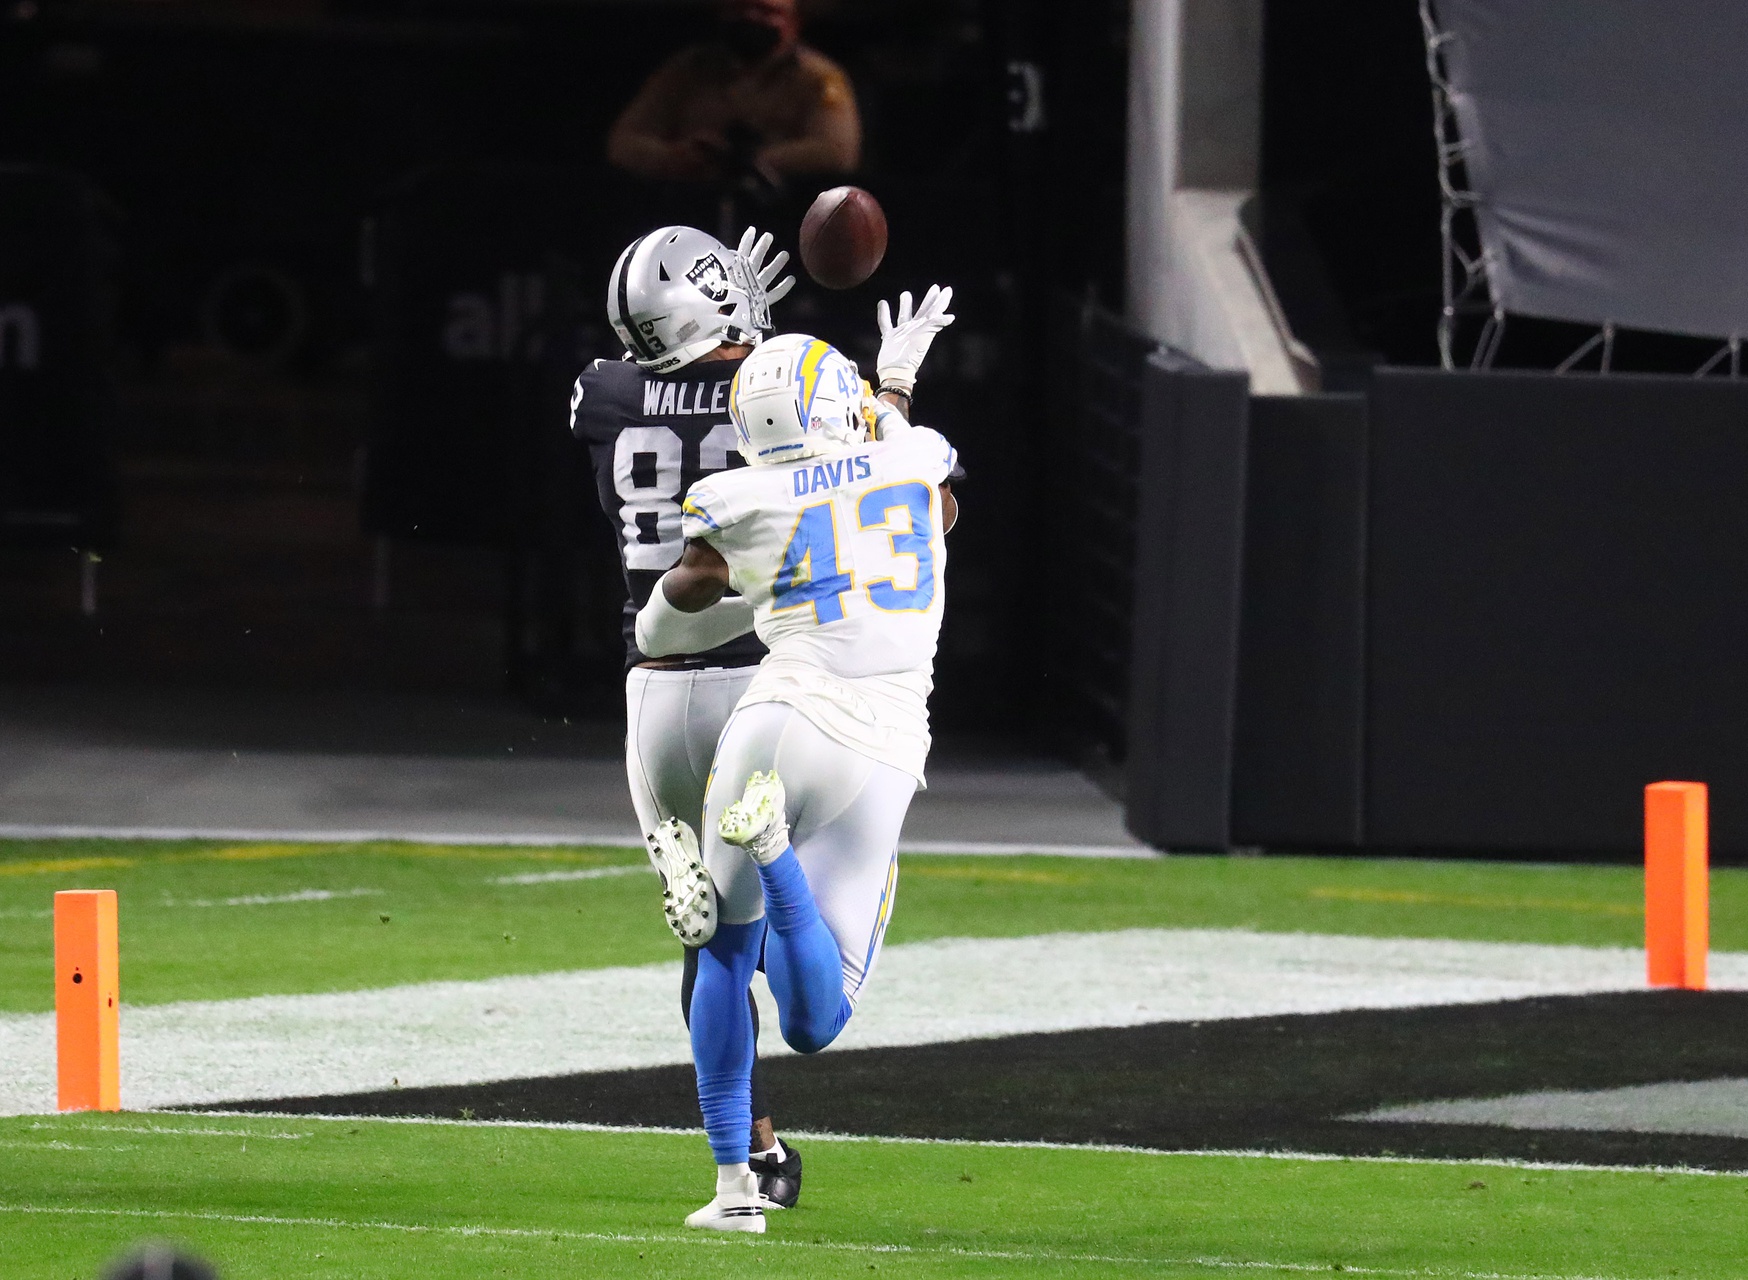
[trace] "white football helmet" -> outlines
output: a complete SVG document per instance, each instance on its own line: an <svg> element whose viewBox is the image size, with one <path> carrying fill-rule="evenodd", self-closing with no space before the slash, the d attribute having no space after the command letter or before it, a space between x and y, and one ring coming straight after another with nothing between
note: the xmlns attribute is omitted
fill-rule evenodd
<svg viewBox="0 0 1748 1280"><path fill-rule="evenodd" d="M863 385L857 366L829 343L803 334L787 334L769 339L744 360L730 385L728 401L741 455L750 466L783 463L867 440L867 425L862 413Z"/></svg>
<svg viewBox="0 0 1748 1280"><path fill-rule="evenodd" d="M757 271L743 255L704 232L683 225L660 228L632 243L620 256L610 277L606 308L611 325L639 366L657 374L680 368L723 343L757 344L772 326L766 289Z"/></svg>

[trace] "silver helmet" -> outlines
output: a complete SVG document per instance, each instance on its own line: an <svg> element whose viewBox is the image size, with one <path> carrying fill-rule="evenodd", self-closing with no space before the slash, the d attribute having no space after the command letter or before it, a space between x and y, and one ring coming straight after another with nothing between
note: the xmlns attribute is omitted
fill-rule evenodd
<svg viewBox="0 0 1748 1280"><path fill-rule="evenodd" d="M614 330L639 366L657 373L678 369L724 343L756 345L772 327L768 294L756 265L742 251L732 250L707 233L685 226L668 226L635 240L621 255L611 274L607 299L607 314Z"/></svg>

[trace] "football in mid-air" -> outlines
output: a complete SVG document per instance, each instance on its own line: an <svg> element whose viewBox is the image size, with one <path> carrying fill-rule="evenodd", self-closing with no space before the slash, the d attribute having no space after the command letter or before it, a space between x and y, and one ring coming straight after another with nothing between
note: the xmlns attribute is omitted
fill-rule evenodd
<svg viewBox="0 0 1748 1280"><path fill-rule="evenodd" d="M887 247L888 229L883 209L871 194L856 186L839 186L820 193L802 220L799 243L802 262L812 280L829 289L847 289L865 282L880 265Z"/></svg>

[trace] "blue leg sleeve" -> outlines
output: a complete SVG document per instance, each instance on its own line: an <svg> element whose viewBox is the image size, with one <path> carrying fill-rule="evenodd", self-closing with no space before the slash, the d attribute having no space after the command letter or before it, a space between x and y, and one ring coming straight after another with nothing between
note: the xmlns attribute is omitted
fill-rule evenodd
<svg viewBox="0 0 1748 1280"><path fill-rule="evenodd" d="M759 868L771 930L766 941L766 976L779 1009L782 1038L800 1053L819 1052L836 1038L853 1011L844 989L843 970L837 943L821 916L804 871L791 846L771 864Z"/></svg>
<svg viewBox="0 0 1748 1280"><path fill-rule="evenodd" d="M752 1118L751 1079L755 1050L753 1021L747 996L767 927L763 920L743 925L720 924L713 939L699 952L697 974L691 1001L690 1034L702 1120L717 1164L733 1164L747 1161Z"/></svg>

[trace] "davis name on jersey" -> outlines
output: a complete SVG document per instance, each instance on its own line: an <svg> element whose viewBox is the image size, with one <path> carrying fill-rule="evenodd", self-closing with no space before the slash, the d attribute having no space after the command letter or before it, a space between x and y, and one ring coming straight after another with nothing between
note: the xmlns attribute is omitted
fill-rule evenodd
<svg viewBox="0 0 1748 1280"><path fill-rule="evenodd" d="M731 586L754 605L756 631L777 660L800 659L811 667L845 680L905 673L931 674L944 607L945 546L939 488L956 463L955 449L936 431L912 426L886 440L851 446L789 465L775 464L722 473L694 483L683 507L683 534L715 545L729 565Z"/></svg>

